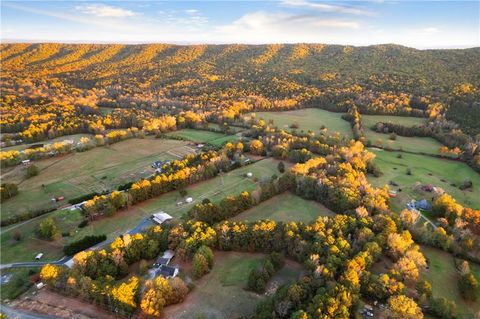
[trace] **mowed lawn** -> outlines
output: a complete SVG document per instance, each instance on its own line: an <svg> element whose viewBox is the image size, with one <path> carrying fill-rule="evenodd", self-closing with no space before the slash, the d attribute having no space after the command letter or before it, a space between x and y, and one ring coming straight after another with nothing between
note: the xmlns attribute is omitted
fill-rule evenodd
<svg viewBox="0 0 480 319"><path fill-rule="evenodd" d="M21 214L27 211L36 210L47 207L52 206L51 198L64 196L66 200L93 192L100 192L114 189L120 185L152 174L153 170L150 166L154 160L170 160L179 158L173 154L180 156L194 151L186 146L186 142L182 141L163 139L145 138L147 139L132 139L120 142L107 147L100 147L81 153L75 153L58 157L33 162L40 170L40 175L24 180L25 167L17 166L2 172L2 182L16 182L19 186L19 194L12 198L2 203L2 219L14 214Z"/></svg>
<svg viewBox="0 0 480 319"><path fill-rule="evenodd" d="M424 279L429 281L432 285L433 296L437 298L439 297L443 297L448 299L456 304L457 311L457 317L460 319L465 319L474 318L476 313L480 310L480 287L477 288L477 302L466 302L461 296L458 286L459 275L454 264L454 260L452 255L439 249L426 246L422 246L421 250L429 262L429 269L422 271L421 277ZM478 282L480 280L480 265L474 264L470 262L470 267Z"/></svg>
<svg viewBox="0 0 480 319"><path fill-rule="evenodd" d="M414 126L418 126L426 122L426 119L414 117L391 116L377 115L362 115L362 123L365 130L366 138L372 145L385 148L389 148L395 150L403 150L416 153L435 154L440 154L439 148L443 146L441 143L434 139L429 137L409 137L397 136L395 140L390 140L390 134L378 133L370 128L379 122L387 122L404 125L409 127Z"/></svg>
<svg viewBox="0 0 480 319"><path fill-rule="evenodd" d="M412 198L418 199L422 198L431 199L432 194L419 191L415 189L416 184L430 184L442 188L456 199L460 204L480 210L480 175L463 162L436 158L430 156L375 150L369 150L376 154L375 162L380 168L383 173L379 178L369 176L369 180L374 186L381 187L392 181L398 184L398 187L390 186L391 189L397 190L401 188L403 192L398 192L398 197L392 200L393 208L398 211L404 208L406 203ZM473 182L473 188L463 191L458 188L462 181L469 179ZM412 175L406 174L408 168L412 170ZM402 154L402 158L397 158L398 154Z"/></svg>
<svg viewBox="0 0 480 319"><path fill-rule="evenodd" d="M270 219L276 221L288 222L292 221L308 223L313 221L320 216L334 216L335 214L323 205L314 201L306 200L289 192L287 192L276 196L232 218L233 221L255 221L263 219Z"/></svg>
<svg viewBox="0 0 480 319"><path fill-rule="evenodd" d="M297 132L303 131L306 132L311 131L318 134L322 126L326 127L329 133L338 132L344 136L351 137L352 133L350 123L342 119L341 117L343 113L337 113L315 108L309 108L307 109L303 109L291 111L277 112L258 112L249 114L251 117L254 113L256 119L264 119L267 123L271 120L273 120L274 125L280 129L284 129L287 131L293 131L290 127L293 123L298 125Z"/></svg>
<svg viewBox="0 0 480 319"><path fill-rule="evenodd" d="M264 298L264 296L245 290L250 270L260 267L266 256L261 254L254 254L234 252L223 252L215 251L214 265L210 273L199 280L194 282L195 286L183 303L165 308L163 318L183 319L190 318L221 319L245 317L252 315L255 309L255 305ZM287 261L284 267L274 276L270 282L275 281L280 285L296 281L302 272L302 268L299 264L289 261Z"/></svg>
<svg viewBox="0 0 480 319"><path fill-rule="evenodd" d="M11 226L1 230L1 263L23 261L33 261L36 252L45 252L44 260L54 260L63 256L62 249L64 243L80 239L87 235L106 234L110 240L133 228L145 218L158 211L164 211L176 218L180 218L192 208L195 203L201 202L205 197L213 201L219 201L226 196L232 194L237 194L245 190L251 191L257 187L256 179L269 178L274 174L279 174L276 168L278 161L267 158L216 177L206 181L191 185L186 188L189 197L195 200L191 203L177 206L177 203L184 200L176 190L131 207L127 210L119 212L113 216L98 220L81 229L76 226L84 219L79 211L56 211L47 215L56 218L62 232L70 233L70 236L63 239L58 242L50 242L37 239L35 233L37 226L46 216L21 224ZM12 237L15 230L22 232L22 238L21 242L16 242ZM250 178L245 177L246 172L252 172L254 176Z"/></svg>

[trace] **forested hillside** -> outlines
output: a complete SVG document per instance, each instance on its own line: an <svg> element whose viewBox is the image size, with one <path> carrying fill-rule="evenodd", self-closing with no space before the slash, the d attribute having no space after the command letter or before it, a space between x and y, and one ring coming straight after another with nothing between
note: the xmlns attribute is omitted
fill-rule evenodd
<svg viewBox="0 0 480 319"><path fill-rule="evenodd" d="M175 114L192 109L211 121L226 122L236 119L241 113L253 110L283 110L311 106L337 111L346 111L354 103L362 114L385 114L435 117L441 114L461 125L464 131L472 135L479 133L475 118L464 116L468 113L477 114L480 80L480 48L457 50L420 50L394 45L380 45L365 47L314 44L242 45L186 45L152 44L145 45L53 44L3 44L0 51L2 66L2 132L17 133L30 129L24 137L39 135L38 139L85 131L91 127L92 121L108 127L112 120L96 119L101 115L98 107L124 108L121 116L123 123L113 127L129 127L142 122L142 112L152 112L156 115L168 113ZM58 132L58 126L63 130L70 128L67 132Z"/></svg>

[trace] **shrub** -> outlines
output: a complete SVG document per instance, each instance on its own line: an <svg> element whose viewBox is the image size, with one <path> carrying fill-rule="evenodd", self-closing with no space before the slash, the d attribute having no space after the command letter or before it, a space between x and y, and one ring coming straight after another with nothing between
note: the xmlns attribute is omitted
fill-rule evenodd
<svg viewBox="0 0 480 319"><path fill-rule="evenodd" d="M428 311L431 314L440 318L451 319L449 318L454 318L454 314L456 309L456 305L452 301L446 300L448 299L441 297L443 298L434 298L430 299Z"/></svg>
<svg viewBox="0 0 480 319"><path fill-rule="evenodd" d="M75 242L73 242L65 246L64 247L64 251L66 255L70 256L74 255L79 252L91 247L101 242L106 240L106 235L101 234L103 235L98 235L86 236L83 238Z"/></svg>
<svg viewBox="0 0 480 319"><path fill-rule="evenodd" d="M281 161L280 161L277 166L277 168L280 173L284 173L285 171L285 164Z"/></svg>
<svg viewBox="0 0 480 319"><path fill-rule="evenodd" d="M55 220L51 217L49 217L45 219L38 225L37 232L39 237L48 240L53 240L58 239L61 235L61 233L57 225Z"/></svg>
<svg viewBox="0 0 480 319"><path fill-rule="evenodd" d="M268 260L272 263L273 266L276 271L280 270L284 266L285 262L285 258L284 257L281 253L273 252L268 256Z"/></svg>
<svg viewBox="0 0 480 319"><path fill-rule="evenodd" d="M5 183L0 186L0 193L1 197L0 202L2 202L17 195L18 193L18 188L16 184L12 183Z"/></svg>
<svg viewBox="0 0 480 319"><path fill-rule="evenodd" d="M88 224L88 220L87 219L83 220L83 221L79 223L78 228L83 228L87 226Z"/></svg>
<svg viewBox="0 0 480 319"><path fill-rule="evenodd" d="M475 301L476 299L476 290L478 286L478 282L477 281L471 272L470 272L461 276L460 280L459 281L459 286L460 292L463 298L470 301Z"/></svg>
<svg viewBox="0 0 480 319"><path fill-rule="evenodd" d="M194 278L198 279L200 278L209 272L209 268L207 259L201 254L196 253L193 258L192 271Z"/></svg>
<svg viewBox="0 0 480 319"><path fill-rule="evenodd" d="M26 177L29 178L34 177L32 176L37 176L39 174L39 170L37 166L33 165L31 165L27 167L26 173Z"/></svg>

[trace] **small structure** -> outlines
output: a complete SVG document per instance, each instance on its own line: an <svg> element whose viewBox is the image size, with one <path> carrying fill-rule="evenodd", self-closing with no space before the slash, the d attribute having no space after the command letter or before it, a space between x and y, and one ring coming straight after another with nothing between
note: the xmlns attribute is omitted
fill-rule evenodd
<svg viewBox="0 0 480 319"><path fill-rule="evenodd" d="M64 196L59 196L61 197L57 197L56 200L57 202L62 201L64 200Z"/></svg>
<svg viewBox="0 0 480 319"><path fill-rule="evenodd" d="M186 203L192 203L193 202L193 198L191 197L187 197L185 200Z"/></svg>
<svg viewBox="0 0 480 319"><path fill-rule="evenodd" d="M31 162L31 160L27 159L28 160L23 160L21 161L22 165L26 165L25 166L30 164Z"/></svg>
<svg viewBox="0 0 480 319"><path fill-rule="evenodd" d="M36 284L36 288L39 289L41 289L46 285L42 282L40 282Z"/></svg>
<svg viewBox="0 0 480 319"><path fill-rule="evenodd" d="M174 251L170 250L166 250L162 256L158 257L154 265L156 267L158 267L162 265L168 265L171 260L174 256Z"/></svg>
<svg viewBox="0 0 480 319"><path fill-rule="evenodd" d="M389 190L389 197L394 198L397 196L397 191L393 190Z"/></svg>
<svg viewBox="0 0 480 319"><path fill-rule="evenodd" d="M151 168L157 169L161 169L161 168L163 165L161 161L157 161L153 162L151 166L153 167Z"/></svg>
<svg viewBox="0 0 480 319"><path fill-rule="evenodd" d="M422 199L415 202L415 208L419 210L430 211L432 207L430 203L425 199Z"/></svg>
<svg viewBox="0 0 480 319"><path fill-rule="evenodd" d="M423 191L428 192L432 192L434 187L432 186L434 185L428 184L426 185L422 185L421 188Z"/></svg>
<svg viewBox="0 0 480 319"><path fill-rule="evenodd" d="M166 278L173 278L177 276L179 271L180 270L176 267L165 265L160 265L160 266L156 272L156 276L160 276L160 275Z"/></svg>
<svg viewBox="0 0 480 319"><path fill-rule="evenodd" d="M251 159L250 158L246 158L244 161L244 164L250 164L251 163Z"/></svg>
<svg viewBox="0 0 480 319"><path fill-rule="evenodd" d="M36 260L40 260L43 256L43 253L38 253L35 257Z"/></svg>
<svg viewBox="0 0 480 319"><path fill-rule="evenodd" d="M168 214L161 211L161 212L153 214L152 217L153 221L160 225L161 224L162 224L166 221L172 219L172 218L173 217Z"/></svg>
<svg viewBox="0 0 480 319"><path fill-rule="evenodd" d="M245 175L250 178L254 175L250 172L249 172Z"/></svg>
<svg viewBox="0 0 480 319"><path fill-rule="evenodd" d="M200 143L198 144L197 145L198 148L202 148L206 145Z"/></svg>

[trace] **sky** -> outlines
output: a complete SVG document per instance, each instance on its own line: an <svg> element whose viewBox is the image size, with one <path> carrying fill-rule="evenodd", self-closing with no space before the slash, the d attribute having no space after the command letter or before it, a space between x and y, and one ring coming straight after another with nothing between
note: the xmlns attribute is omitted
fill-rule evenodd
<svg viewBox="0 0 480 319"><path fill-rule="evenodd" d="M1 42L17 41L52 42L108 43L205 43L209 44L238 43L262 44L267 43L316 43L362 45L393 43L421 49L432 48L460 48L480 46L480 1L390 1L386 0L354 1L275 0L265 1L173 1L5 1L1 0Z"/></svg>

